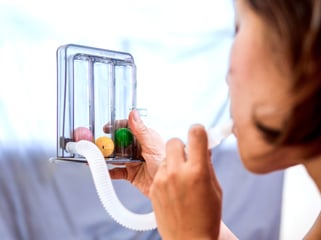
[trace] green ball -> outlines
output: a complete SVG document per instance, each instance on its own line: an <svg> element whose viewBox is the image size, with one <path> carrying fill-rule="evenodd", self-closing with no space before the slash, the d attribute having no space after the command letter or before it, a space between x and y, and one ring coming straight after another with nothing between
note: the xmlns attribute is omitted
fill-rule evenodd
<svg viewBox="0 0 321 240"><path fill-rule="evenodd" d="M115 131L115 142L116 146L121 147L126 147L132 143L133 141L133 136L129 129L127 128L120 128Z"/></svg>

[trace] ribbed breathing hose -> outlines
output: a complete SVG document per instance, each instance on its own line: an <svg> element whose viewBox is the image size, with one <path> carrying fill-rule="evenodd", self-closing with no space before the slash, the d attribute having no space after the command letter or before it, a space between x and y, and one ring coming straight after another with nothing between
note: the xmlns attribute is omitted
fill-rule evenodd
<svg viewBox="0 0 321 240"><path fill-rule="evenodd" d="M106 162L101 152L97 146L92 142L85 140L81 140L77 142L69 142L66 146L66 150L71 153L76 153L81 155L86 158L91 172L96 190L99 198L102 204L109 215L117 222L121 225L127 228L137 231L146 231L154 229L157 227L156 221L155 217L154 212L143 214L138 214L131 211L126 208L120 201L114 189L109 172Z"/></svg>

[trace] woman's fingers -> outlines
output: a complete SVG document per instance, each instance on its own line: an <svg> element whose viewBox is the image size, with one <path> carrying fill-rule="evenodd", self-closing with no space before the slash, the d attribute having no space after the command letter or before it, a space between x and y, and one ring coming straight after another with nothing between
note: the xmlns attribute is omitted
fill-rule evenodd
<svg viewBox="0 0 321 240"><path fill-rule="evenodd" d="M184 163L186 159L185 145L184 145L182 141L177 138L173 138L168 141L166 145L166 150L167 156L165 161L168 166L168 169L176 171L180 166L180 164Z"/></svg>
<svg viewBox="0 0 321 240"><path fill-rule="evenodd" d="M128 123L127 119L121 119L123 120L118 120L116 121L117 127L118 128L122 128L127 127ZM106 123L103 127L103 131L106 133L111 133L112 129L116 127L114 126L110 123Z"/></svg>
<svg viewBox="0 0 321 240"><path fill-rule="evenodd" d="M202 125L196 124L191 127L188 134L188 145L187 149L188 161L191 164L195 166L204 166L208 167L208 157L209 159L208 143L207 134L205 129Z"/></svg>
<svg viewBox="0 0 321 240"><path fill-rule="evenodd" d="M185 147L182 141L175 138L168 141L166 145L166 160L161 163L150 188L150 194L157 221L159 231L164 239L200 239L208 236L209 239L217 238L219 230L221 215L221 191L210 163L210 157L207 142L207 135L203 126L199 125L194 125L189 129L187 152L185 152Z"/></svg>
<svg viewBox="0 0 321 240"><path fill-rule="evenodd" d="M128 177L128 172L126 168L115 168L110 170L109 171L109 172L111 179L122 179L129 180Z"/></svg>
<svg viewBox="0 0 321 240"><path fill-rule="evenodd" d="M149 129L145 125L141 119L137 110L136 111L135 109L130 112L128 120L128 125L131 130L135 136L138 141L139 142L143 145L150 135L149 133Z"/></svg>
<svg viewBox="0 0 321 240"><path fill-rule="evenodd" d="M137 110L134 110L129 113L128 125L134 136L136 137L137 141L141 147L142 155L145 160L149 158L149 163L154 162L153 172L155 171L154 167L159 164L155 162L159 162L164 159L165 155L165 144L160 135L152 129L148 128L141 119Z"/></svg>

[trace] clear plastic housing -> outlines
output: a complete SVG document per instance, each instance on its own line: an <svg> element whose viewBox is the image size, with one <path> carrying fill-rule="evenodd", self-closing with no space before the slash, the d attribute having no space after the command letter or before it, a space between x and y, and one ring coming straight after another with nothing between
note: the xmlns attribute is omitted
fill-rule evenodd
<svg viewBox="0 0 321 240"><path fill-rule="evenodd" d="M57 52L57 159L65 160L86 161L82 156L68 153L65 148L67 142L71 141L88 140L96 142L97 146L101 148L105 158L114 162L126 162L135 160L136 152L136 140L127 127L126 122L130 111L136 107L136 68L133 57L128 53L71 44L58 47ZM99 143L98 139L102 139Z"/></svg>

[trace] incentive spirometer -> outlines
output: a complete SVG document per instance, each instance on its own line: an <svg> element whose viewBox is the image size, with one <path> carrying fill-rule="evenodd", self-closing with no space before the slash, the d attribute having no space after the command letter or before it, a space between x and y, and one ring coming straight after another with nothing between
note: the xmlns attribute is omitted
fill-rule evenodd
<svg viewBox="0 0 321 240"><path fill-rule="evenodd" d="M126 209L119 200L114 190L108 170L111 166L116 167L122 167L122 164L143 161L137 158L137 145L136 140L126 123L130 111L136 108L136 67L132 55L128 53L72 44L59 46L56 53L57 65L57 147L56 156L50 159L54 162L58 160L64 161L87 162L91 172L98 196L106 210L115 221L127 228L139 231L150 230L156 228L156 220L153 212L144 214L137 214Z"/></svg>

